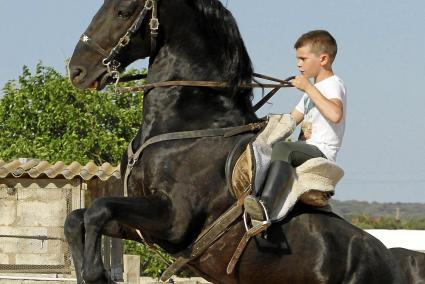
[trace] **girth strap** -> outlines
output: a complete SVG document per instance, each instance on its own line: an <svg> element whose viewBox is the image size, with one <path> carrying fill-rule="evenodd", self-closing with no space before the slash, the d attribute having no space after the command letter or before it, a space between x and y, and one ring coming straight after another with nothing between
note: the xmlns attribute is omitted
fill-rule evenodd
<svg viewBox="0 0 425 284"><path fill-rule="evenodd" d="M132 169L142 153L147 147L153 144L166 141L186 139L191 139L209 137L215 137L219 136L228 137L234 136L241 133L248 132L258 131L263 128L266 124L266 122L262 121L263 122L253 123L247 125L232 127L200 130L188 131L174 132L162 134L149 138L134 154L132 147L132 143L133 141L129 144L127 152L128 156L128 161L127 166L124 177L124 196L127 197L128 195L128 179Z"/></svg>

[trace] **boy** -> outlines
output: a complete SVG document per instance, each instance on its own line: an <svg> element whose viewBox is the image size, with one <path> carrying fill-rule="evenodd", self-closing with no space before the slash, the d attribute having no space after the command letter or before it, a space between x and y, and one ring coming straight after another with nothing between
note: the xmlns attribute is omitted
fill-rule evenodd
<svg viewBox="0 0 425 284"><path fill-rule="evenodd" d="M302 35L296 42L294 46L296 50L297 66L301 74L291 81L294 87L305 93L291 114L297 125L302 123L300 135L297 142L289 142L281 141L273 145L271 162L264 185L260 193L262 198L248 196L245 200L245 210L250 216L252 220L267 222L266 228L273 220L273 210L286 199L291 189L287 187L292 175L293 167L297 167L312 158L322 157L334 161L340 148L345 128L346 98L346 91L343 81L333 73L332 65L337 53L337 45L335 40L329 32L322 30L314 30ZM314 78L314 85L310 83L309 78Z"/></svg>

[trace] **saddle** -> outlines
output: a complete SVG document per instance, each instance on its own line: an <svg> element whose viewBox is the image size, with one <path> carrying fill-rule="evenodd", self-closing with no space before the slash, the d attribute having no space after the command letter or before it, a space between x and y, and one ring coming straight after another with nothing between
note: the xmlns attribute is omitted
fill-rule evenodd
<svg viewBox="0 0 425 284"><path fill-rule="evenodd" d="M278 213L272 215L278 216L280 220L288 213L289 207L293 207L297 200L307 205L315 207L324 207L329 204L329 200L334 194L336 185L343 176L345 172L335 163L323 158L315 158L305 162L305 163L294 169L293 178L289 185L292 187L291 196L287 199L291 202L285 206L282 203L282 207ZM229 191L235 199L239 199L246 194L247 190L251 190L254 184L256 165L253 152L253 146L251 142L255 140L256 134L247 134L241 136L235 143L227 158L225 169L227 183Z"/></svg>
<svg viewBox="0 0 425 284"><path fill-rule="evenodd" d="M251 153L248 144L252 142L255 139L256 135L252 133L248 133L240 136L236 141L229 153L226 161L225 168L225 174L228 187L229 191L235 199L238 199L246 192L247 188L250 188L251 181L253 180L253 175L255 163L253 163Z"/></svg>
<svg viewBox="0 0 425 284"><path fill-rule="evenodd" d="M279 222L285 218L298 201L314 208L322 208L326 212L332 212L329 203L329 199L334 195L335 187L344 174L344 171L336 164L324 158L314 158L307 161L300 166L294 169L292 178L288 185L292 188L288 197L282 202L280 207L270 214L272 223ZM253 191L255 192L256 179L263 181L266 174L264 167L270 157L266 157L270 152L270 147L262 145L258 146L259 139L254 134L249 134L240 137L235 143L228 156L225 169L228 188L233 197L239 202ZM261 225L250 225L246 212L243 214L246 231L239 243L228 265L227 270L228 274L232 273L239 259L251 238L259 234L262 230ZM260 161L261 160L259 169L257 169L256 158L261 154Z"/></svg>

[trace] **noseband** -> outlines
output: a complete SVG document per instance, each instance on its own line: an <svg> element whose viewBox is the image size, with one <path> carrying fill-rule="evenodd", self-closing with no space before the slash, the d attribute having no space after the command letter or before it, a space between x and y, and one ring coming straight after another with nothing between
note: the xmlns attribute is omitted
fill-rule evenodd
<svg viewBox="0 0 425 284"><path fill-rule="evenodd" d="M113 47L109 53L103 48L95 41L87 35L83 34L80 39L80 41L92 48L104 57L102 64L107 68L107 72L110 77L114 79L117 84L120 79L120 73L117 69L122 65L119 61L115 59L116 57L122 49L129 44L131 38L134 34L140 27L143 22L146 18L149 11L152 11L150 20L149 25L151 32L151 52L154 52L156 49L156 41L158 34L159 24L159 20L157 16L157 0L146 0L144 7L138 16L127 31L124 36L120 38L117 44Z"/></svg>

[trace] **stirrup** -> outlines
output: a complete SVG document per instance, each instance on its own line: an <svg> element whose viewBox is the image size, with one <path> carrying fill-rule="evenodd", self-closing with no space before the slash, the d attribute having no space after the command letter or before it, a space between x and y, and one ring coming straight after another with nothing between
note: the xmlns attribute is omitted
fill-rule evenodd
<svg viewBox="0 0 425 284"><path fill-rule="evenodd" d="M263 202L257 198L251 195L250 195L245 198L244 203L244 212L243 216L246 232L251 236L257 235L267 229L271 224L270 218L269 218L267 210Z"/></svg>

